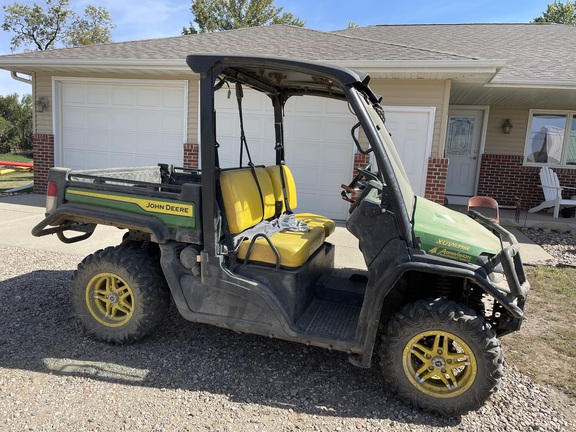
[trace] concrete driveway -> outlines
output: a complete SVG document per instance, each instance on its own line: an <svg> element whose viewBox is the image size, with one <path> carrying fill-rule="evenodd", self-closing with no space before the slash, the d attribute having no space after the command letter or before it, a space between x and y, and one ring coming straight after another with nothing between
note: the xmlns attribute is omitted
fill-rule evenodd
<svg viewBox="0 0 576 432"><path fill-rule="evenodd" d="M66 244L61 242L55 234L42 237L34 237L31 233L32 228L44 219L45 209L45 196L36 194L23 194L11 196L0 197L0 246L13 246L76 255L87 255L105 247L117 244L121 242L124 231L114 227L98 226L95 232L89 239L73 244Z"/></svg>
<svg viewBox="0 0 576 432"><path fill-rule="evenodd" d="M24 194L11 196L0 197L0 245L21 247L77 255L87 255L105 247L119 244L125 231L114 227L98 226L95 232L89 239L73 244L62 243L55 235L40 237L34 237L31 233L32 228L44 218L45 208L45 196L36 194ZM364 260L358 248L358 241L346 229L342 224L338 224L335 232L329 237L329 241L337 246L336 251L336 267L365 268ZM540 264L552 259L550 255L515 228L510 228L521 244L521 252L523 260L526 264Z"/></svg>

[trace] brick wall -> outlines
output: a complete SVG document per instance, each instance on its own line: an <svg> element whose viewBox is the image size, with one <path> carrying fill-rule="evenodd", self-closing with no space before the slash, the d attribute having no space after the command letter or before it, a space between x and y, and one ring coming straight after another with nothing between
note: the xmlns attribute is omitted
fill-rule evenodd
<svg viewBox="0 0 576 432"><path fill-rule="evenodd" d="M531 167L523 166L523 156L484 154L481 161L478 195L485 195L493 197L502 205L514 205L516 198L521 198L521 209L528 209L541 203L544 199L539 176L540 167ZM576 187L576 170L553 168L557 175L562 186ZM564 195L568 199L571 194L568 190Z"/></svg>
<svg viewBox="0 0 576 432"><path fill-rule="evenodd" d="M363 168L370 163L370 156L369 154L365 155L361 153L355 153L354 158L354 169L353 176L356 176L358 173L358 168ZM375 170L375 166L374 169L372 170Z"/></svg>
<svg viewBox="0 0 576 432"><path fill-rule="evenodd" d="M199 144L184 143L184 155L183 162L185 168L199 168Z"/></svg>
<svg viewBox="0 0 576 432"><path fill-rule="evenodd" d="M448 158L429 158L425 191L424 197L432 201L440 204L444 204L449 160Z"/></svg>
<svg viewBox="0 0 576 432"><path fill-rule="evenodd" d="M48 173L49 169L54 166L54 136L46 134L33 134L33 149L34 171L34 193L44 194L46 192Z"/></svg>

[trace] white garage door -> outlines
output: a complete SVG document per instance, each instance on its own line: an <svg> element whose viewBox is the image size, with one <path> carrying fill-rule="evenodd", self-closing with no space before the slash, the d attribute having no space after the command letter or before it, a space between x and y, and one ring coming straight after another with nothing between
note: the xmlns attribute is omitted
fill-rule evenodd
<svg viewBox="0 0 576 432"><path fill-rule="evenodd" d="M183 162L183 145L186 141L186 83L181 81L157 82L148 82L126 80L112 82L108 80L86 81L64 80L60 82L60 119L56 118L56 124L62 125L59 131L60 159L56 163L69 168L82 169L155 165L159 162L169 163L181 166Z"/></svg>
<svg viewBox="0 0 576 432"><path fill-rule="evenodd" d="M298 212L312 212L336 219L346 219L348 206L340 197L340 184L349 182L353 169L353 143L350 137L350 129L354 123L354 117L344 102L315 97L292 97L287 103L285 109L285 152L286 162L294 176L298 193ZM274 118L270 99L261 93L244 89L243 108L245 132L253 162L257 165L268 165L275 164L275 150ZM220 145L219 157L221 167L238 167L240 151L240 128L235 93L233 89L231 98L227 99L227 87L216 93L215 102L217 113L217 138ZM249 161L244 151L243 164Z"/></svg>
<svg viewBox="0 0 576 432"><path fill-rule="evenodd" d="M345 220L348 215L348 204L340 199L340 184L350 182L353 171L353 157L355 149L349 131L356 121L345 102L314 97L293 97L286 103L285 120L286 162L294 174L298 193L298 211L317 213L336 219ZM434 108L424 107L386 107L387 126L391 133L414 189L421 196L424 192L427 166L432 140ZM270 99L257 92L245 90L243 104L245 132L253 161L257 166L275 164L273 115ZM239 138L240 130L235 93L232 88L231 99L227 98L227 87L216 93L215 102L217 113L217 136L220 147L219 155L221 167L238 167L240 150ZM244 166L248 160L244 152Z"/></svg>
<svg viewBox="0 0 576 432"><path fill-rule="evenodd" d="M386 126L391 135L393 141L403 164L415 194L420 196L424 196L428 162L431 152L431 147L433 135L435 107L384 107L386 118Z"/></svg>

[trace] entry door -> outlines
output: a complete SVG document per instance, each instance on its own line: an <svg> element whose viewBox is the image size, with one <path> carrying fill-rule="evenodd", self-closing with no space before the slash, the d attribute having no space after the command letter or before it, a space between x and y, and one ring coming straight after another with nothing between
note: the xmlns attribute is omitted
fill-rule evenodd
<svg viewBox="0 0 576 432"><path fill-rule="evenodd" d="M446 194L450 202L456 204L466 203L467 199L475 194L479 162L479 154L482 130L483 116L484 112L480 110L450 110L449 115L446 148L446 156L449 160Z"/></svg>

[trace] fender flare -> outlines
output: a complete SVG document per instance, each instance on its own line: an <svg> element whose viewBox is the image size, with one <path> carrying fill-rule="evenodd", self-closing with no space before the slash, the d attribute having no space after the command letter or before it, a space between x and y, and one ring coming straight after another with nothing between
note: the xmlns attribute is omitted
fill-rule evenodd
<svg viewBox="0 0 576 432"><path fill-rule="evenodd" d="M486 293L492 296L515 318L521 319L525 316L522 309L491 284L485 271L480 267L475 269L470 265L444 261L440 258L437 260L428 256L412 256L413 261L400 263L382 274L375 283L371 292L375 294L372 299L364 299L372 305L365 315L364 344L364 351L361 357L350 355L349 360L355 365L361 367L370 367L372 357L380 321L380 316L385 299L402 276L407 272L414 271L452 276L471 280L478 284Z"/></svg>
<svg viewBox="0 0 576 432"><path fill-rule="evenodd" d="M32 235L38 237L50 234L57 233L59 237L63 236L63 231L81 231L86 232L86 229L76 229L71 222L90 226L99 224L103 225L114 226L124 229L130 229L145 232L151 235L152 242L161 243L165 243L170 237L169 229L159 221L152 217L134 214L130 214L112 209L101 209L90 206L79 204L71 204L67 203L60 206L53 212L46 216L46 218L32 229ZM82 239L87 238L83 234Z"/></svg>

